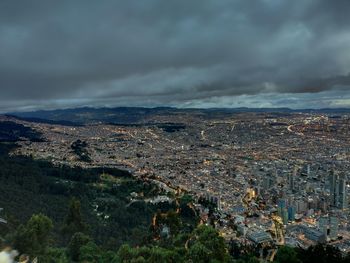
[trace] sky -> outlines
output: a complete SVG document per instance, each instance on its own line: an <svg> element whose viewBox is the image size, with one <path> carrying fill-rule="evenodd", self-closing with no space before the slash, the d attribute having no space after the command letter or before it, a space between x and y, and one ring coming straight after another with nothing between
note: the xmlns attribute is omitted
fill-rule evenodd
<svg viewBox="0 0 350 263"><path fill-rule="evenodd" d="M350 0L218 0L138 0L132 1L96 0L0 0L0 112L89 106L100 107L126 106L225 107L278 107L305 108L350 107Z"/></svg>

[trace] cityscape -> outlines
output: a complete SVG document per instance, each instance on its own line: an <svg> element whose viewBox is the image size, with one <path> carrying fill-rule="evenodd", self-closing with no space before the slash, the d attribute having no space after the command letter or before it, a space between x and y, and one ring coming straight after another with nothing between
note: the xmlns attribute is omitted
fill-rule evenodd
<svg viewBox="0 0 350 263"><path fill-rule="evenodd" d="M183 191L193 195L196 201L194 205L199 213L203 224L213 224L227 242L235 242L239 245L267 246L272 248L282 245L307 248L318 243L326 243L338 248L344 253L348 253L350 249L349 203L348 194L350 185L348 180L350 145L349 129L350 115L346 114L294 113L241 113L209 118L203 116L199 117L190 112L168 116L158 115L151 116L146 123L130 125L92 123L80 126L66 126L25 121L11 117L3 117L2 121L16 121L41 133L45 139L43 142L20 141L21 146L10 154L31 156L35 159L45 159L58 165L80 166L85 168L94 167L111 167L127 170L137 177L154 181L167 192ZM208 208L201 203L202 198L216 205L214 215L210 217ZM76 153L73 146L78 143L82 149L83 157ZM159 200L171 202L170 198L159 196Z"/></svg>
<svg viewBox="0 0 350 263"><path fill-rule="evenodd" d="M96 1L0 0L0 263L323 263L350 263L350 0L166 0L129 1L107 0Z"/></svg>

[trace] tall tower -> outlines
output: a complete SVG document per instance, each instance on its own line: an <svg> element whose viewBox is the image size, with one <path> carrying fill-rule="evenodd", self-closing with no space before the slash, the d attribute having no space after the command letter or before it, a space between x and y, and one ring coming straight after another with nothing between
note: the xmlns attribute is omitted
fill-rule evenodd
<svg viewBox="0 0 350 263"><path fill-rule="evenodd" d="M341 178L339 181L339 191L338 204L338 208L342 209L344 210L348 208L347 193L346 182L345 178Z"/></svg>
<svg viewBox="0 0 350 263"><path fill-rule="evenodd" d="M329 178L330 194L330 205L337 208L342 209L347 209L348 205L347 196L346 179L344 176L340 177L339 175L334 173L334 171L331 171Z"/></svg>
<svg viewBox="0 0 350 263"><path fill-rule="evenodd" d="M311 174L311 166L309 163L307 166L307 176L309 177Z"/></svg>
<svg viewBox="0 0 350 263"><path fill-rule="evenodd" d="M338 227L339 221L337 217L333 216L331 217L330 218L330 239L335 240L338 236Z"/></svg>
<svg viewBox="0 0 350 263"><path fill-rule="evenodd" d="M332 207L336 207L337 205L337 177L334 172L334 170L331 170L329 177L330 197L330 204Z"/></svg>
<svg viewBox="0 0 350 263"><path fill-rule="evenodd" d="M329 218L324 216L322 217L320 217L318 224L319 222L319 229L327 238L328 226L329 222Z"/></svg>
<svg viewBox="0 0 350 263"><path fill-rule="evenodd" d="M294 168L293 172L288 174L288 184L289 190L294 191L295 189L295 181L297 173L297 167L294 167Z"/></svg>

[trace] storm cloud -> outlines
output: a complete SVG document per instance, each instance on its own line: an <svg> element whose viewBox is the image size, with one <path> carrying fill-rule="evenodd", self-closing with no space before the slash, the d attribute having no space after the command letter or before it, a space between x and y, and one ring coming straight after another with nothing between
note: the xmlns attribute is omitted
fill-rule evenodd
<svg viewBox="0 0 350 263"><path fill-rule="evenodd" d="M183 0L99 1L81 0L71 1L31 0L27 1L3 0L0 5L0 111L23 109L55 108L87 105L92 106L156 106L167 105L183 107L233 107L238 106L339 107L350 106L350 1L346 0L258 0L254 1L240 0Z"/></svg>

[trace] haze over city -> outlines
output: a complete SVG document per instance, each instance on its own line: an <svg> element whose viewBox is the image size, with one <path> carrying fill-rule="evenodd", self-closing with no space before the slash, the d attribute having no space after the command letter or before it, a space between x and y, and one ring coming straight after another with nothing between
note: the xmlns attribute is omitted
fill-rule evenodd
<svg viewBox="0 0 350 263"><path fill-rule="evenodd" d="M350 30L349 1L308 0L288 1L283 0L235 1L222 0L164 1L160 0L140 1L49 1L45 0L25 1L2 0L0 4L0 112L90 106L98 107L109 106L130 106L221 107L279 107L302 108L333 108L350 106Z"/></svg>

